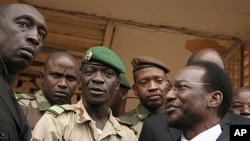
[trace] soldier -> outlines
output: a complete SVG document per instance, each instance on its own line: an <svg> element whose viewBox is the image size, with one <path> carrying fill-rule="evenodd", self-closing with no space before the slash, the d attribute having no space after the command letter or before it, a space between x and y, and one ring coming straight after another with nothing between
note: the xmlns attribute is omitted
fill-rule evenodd
<svg viewBox="0 0 250 141"><path fill-rule="evenodd" d="M47 35L47 28L46 23L44 18L38 10L31 6L24 4L8 4L0 7L0 112L0 140L15 141L26 141L30 139L31 133L29 129L29 126L25 117L19 106L14 94L10 88L16 80L20 72L21 72L29 67L40 50Z"/></svg>
<svg viewBox="0 0 250 141"><path fill-rule="evenodd" d="M114 93L115 89L119 88L119 76L121 73L125 73L125 67L120 59L115 52L105 47L101 46L89 48L83 55L81 70L81 79L80 84L83 96L82 100L81 100L76 104L70 105L66 105L54 106L49 109L38 122L33 132L32 139L34 141L57 141L70 140L81 141L79 140L88 141L92 141L96 140L100 141L104 140L113 141L133 141L137 140L136 136L134 135L133 131L124 125L120 124L112 114L111 110L109 107L109 102Z"/></svg>
<svg viewBox="0 0 250 141"><path fill-rule="evenodd" d="M136 109L134 109L124 114L123 116L119 117L119 120L129 125L130 128L133 129L137 136L138 137L139 137L143 123L144 119L145 119L152 114L157 114L165 112L165 101L164 97L167 92L169 86L169 82L167 78L166 73L169 73L169 69L166 64L156 58L149 56L141 56L133 59L132 58L133 74L134 84L132 87L133 90L135 95L139 98L140 102Z"/></svg>
<svg viewBox="0 0 250 141"><path fill-rule="evenodd" d="M77 61L73 56L66 52L56 52L49 55L45 63L43 71L41 73L41 80L42 86L40 90L34 94L16 94L16 96L23 111L23 112L27 114L27 118L31 129L33 129L37 122L45 112L49 108L53 105L58 104L71 104L71 99L73 95L78 84L80 67Z"/></svg>
<svg viewBox="0 0 250 141"><path fill-rule="evenodd" d="M131 87L128 81L125 77L125 76L121 74L119 77L120 77L120 85L119 89L115 91L115 93L112 98L109 104L110 107L112 111L112 114L116 117L118 117L124 114L125 112L125 110L127 98L128 91L132 88Z"/></svg>

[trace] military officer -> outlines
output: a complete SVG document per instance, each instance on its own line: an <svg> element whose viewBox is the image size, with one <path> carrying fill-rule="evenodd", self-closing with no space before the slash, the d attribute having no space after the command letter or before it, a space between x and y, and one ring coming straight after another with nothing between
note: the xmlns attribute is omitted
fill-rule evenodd
<svg viewBox="0 0 250 141"><path fill-rule="evenodd" d="M119 117L119 120L127 124L130 128L134 130L135 134L139 137L143 124L144 119L153 114L157 114L162 113L165 111L165 101L164 97L168 89L170 84L167 78L166 74L170 71L168 66L163 62L156 58L151 56L139 56L132 59L131 63L133 67L133 74L134 84L132 87L134 94L138 97L140 102L138 106L134 109L124 114L123 116Z"/></svg>
<svg viewBox="0 0 250 141"><path fill-rule="evenodd" d="M121 73L125 73L126 69L122 62L115 52L105 47L101 46L97 46L89 48L84 54L82 60L81 73L81 79L80 84L83 97L77 104L70 105L66 105L54 106L49 109L38 122L33 132L32 139L30 140L37 141L54 141L73 140L77 141L81 140L86 141L133 141L137 140L137 139L132 130L131 130L126 126L119 123L113 116L110 108L109 107L109 102L114 93L115 89L119 88L119 76Z"/></svg>

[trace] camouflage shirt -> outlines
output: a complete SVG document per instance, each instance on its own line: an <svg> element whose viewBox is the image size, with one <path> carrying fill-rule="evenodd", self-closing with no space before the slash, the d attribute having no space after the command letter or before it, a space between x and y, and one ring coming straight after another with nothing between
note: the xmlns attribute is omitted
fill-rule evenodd
<svg viewBox="0 0 250 141"><path fill-rule="evenodd" d="M43 93L40 89L35 95L33 94L15 94L17 100L27 118L28 121L31 129L33 129L37 122L45 112L45 111L51 107L50 103L48 102Z"/></svg>
<svg viewBox="0 0 250 141"><path fill-rule="evenodd" d="M136 141L137 139L132 130L131 130L126 126L119 123L112 114L111 110L109 108L109 118L101 132L98 132L98 129L96 127L96 122L90 117L82 103L81 99L77 104L67 105L56 105L48 109L48 110L41 119L40 119L35 127L31 140L34 141Z"/></svg>
<svg viewBox="0 0 250 141"><path fill-rule="evenodd" d="M144 119L148 117L151 113L141 104L139 104L136 109L134 109L126 113L122 116L120 116L118 120L123 123L129 126L135 133L138 138L139 138L140 134L143 124Z"/></svg>

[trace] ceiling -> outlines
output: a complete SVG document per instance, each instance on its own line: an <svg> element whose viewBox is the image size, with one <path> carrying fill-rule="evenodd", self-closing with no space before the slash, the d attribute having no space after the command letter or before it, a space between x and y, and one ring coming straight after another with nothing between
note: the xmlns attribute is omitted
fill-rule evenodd
<svg viewBox="0 0 250 141"><path fill-rule="evenodd" d="M186 34L219 41L228 51L237 41L242 44L249 43L250 27L250 0L244 0L239 1L231 0L211 0L207 1L195 0L184 1L162 0L128 0L124 1L110 0L101 1L97 0L81 1L83 0L1 0L0 4L13 3L13 2L26 3L33 5L45 16L49 29L49 33L42 50L38 55L31 67L21 74L22 76L39 77L41 69L48 54L55 51L61 50L65 50L71 53L80 60L83 52L89 47L97 45L103 45L111 48L118 27L131 27L137 30L143 28L143 30L169 32L175 34ZM130 44L129 48L136 48L136 46L131 46Z"/></svg>

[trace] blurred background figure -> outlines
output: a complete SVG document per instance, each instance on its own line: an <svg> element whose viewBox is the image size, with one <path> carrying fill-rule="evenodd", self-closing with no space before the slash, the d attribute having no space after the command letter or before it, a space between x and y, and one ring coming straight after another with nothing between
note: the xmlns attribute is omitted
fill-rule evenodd
<svg viewBox="0 0 250 141"><path fill-rule="evenodd" d="M230 108L229 112L231 112L235 114L241 115L245 117L250 118L250 87L243 87L236 89L233 95L232 103Z"/></svg>
<svg viewBox="0 0 250 141"><path fill-rule="evenodd" d="M112 111L112 114L116 117L123 115L125 112L127 98L128 92L131 88L131 86L128 81L125 77L125 76L121 74L119 77L120 77L120 85L118 89L116 90L114 95L113 95L111 100L109 104Z"/></svg>

